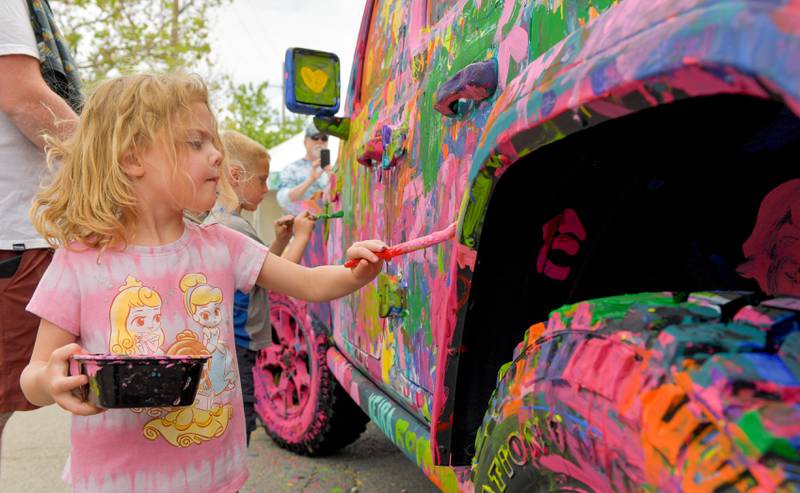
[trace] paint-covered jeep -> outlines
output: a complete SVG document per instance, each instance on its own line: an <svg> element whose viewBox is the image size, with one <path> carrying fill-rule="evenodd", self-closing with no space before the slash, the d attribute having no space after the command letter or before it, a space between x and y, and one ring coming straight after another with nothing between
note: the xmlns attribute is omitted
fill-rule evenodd
<svg viewBox="0 0 800 493"><path fill-rule="evenodd" d="M392 259L374 284L329 305L310 305L273 297L274 344L263 352L256 370L259 411L269 434L283 446L307 455L330 453L355 440L370 419L444 491L797 491L800 487L800 171L800 2L785 0L367 0L344 110L339 116L338 58L325 53L293 48L286 56L286 104L295 111L315 114L318 128L342 139L335 175L321 208L344 216L318 224L322 239L312 255L317 262L342 262L346 247L356 240L379 237L392 246L414 239L434 245Z"/></svg>

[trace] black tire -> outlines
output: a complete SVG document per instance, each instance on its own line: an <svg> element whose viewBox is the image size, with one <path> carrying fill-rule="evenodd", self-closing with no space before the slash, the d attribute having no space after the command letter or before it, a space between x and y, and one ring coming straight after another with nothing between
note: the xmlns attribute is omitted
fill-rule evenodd
<svg viewBox="0 0 800 493"><path fill-rule="evenodd" d="M800 491L800 339L798 312L781 308L777 299L753 306L749 295L741 293L699 293L688 297L661 293L606 298L564 307L553 312L547 324L533 325L515 351L514 360L503 367L477 438L473 472L475 492L594 491ZM798 306L798 299L784 299L783 306Z"/></svg>
<svg viewBox="0 0 800 493"><path fill-rule="evenodd" d="M254 370L256 409L267 433L279 446L301 455L314 456L328 455L353 442L364 432L369 419L340 386L327 365L328 333L324 325L312 323L307 304L278 294L270 294L270 302L273 331L273 344L260 352Z"/></svg>

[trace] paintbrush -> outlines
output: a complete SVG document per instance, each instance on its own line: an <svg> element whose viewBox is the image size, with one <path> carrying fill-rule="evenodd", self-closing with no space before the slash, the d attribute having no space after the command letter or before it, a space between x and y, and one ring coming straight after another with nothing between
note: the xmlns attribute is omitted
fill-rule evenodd
<svg viewBox="0 0 800 493"><path fill-rule="evenodd" d="M315 220L323 219L327 219L342 218L343 216L343 211L338 211L328 214L322 214L313 216ZM294 221L294 218L287 218L289 219L279 220L277 224L280 226L289 225L293 225Z"/></svg>
<svg viewBox="0 0 800 493"><path fill-rule="evenodd" d="M319 220L322 219L324 220L338 218L342 218L344 213L341 209L340 211L332 212L332 213L316 215L315 219Z"/></svg>
<svg viewBox="0 0 800 493"><path fill-rule="evenodd" d="M458 223L454 222L444 229L419 238L390 247L380 252L373 252L380 258L387 261L395 257L426 248L441 243L454 237ZM356 266L361 259L350 259L344 265L348 268L352 268Z"/></svg>

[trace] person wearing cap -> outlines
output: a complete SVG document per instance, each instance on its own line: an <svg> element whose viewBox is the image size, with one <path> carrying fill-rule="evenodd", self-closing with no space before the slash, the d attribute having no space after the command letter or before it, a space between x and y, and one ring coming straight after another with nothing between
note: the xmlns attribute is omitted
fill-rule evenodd
<svg viewBox="0 0 800 493"><path fill-rule="evenodd" d="M277 201L286 212L295 215L299 214L303 211L302 202L313 198L327 189L331 167L327 166L323 169L320 165L320 158L321 150L327 148L329 137L321 132L311 122L305 130L304 144L306 153L304 157L288 165L281 171L277 188Z"/></svg>

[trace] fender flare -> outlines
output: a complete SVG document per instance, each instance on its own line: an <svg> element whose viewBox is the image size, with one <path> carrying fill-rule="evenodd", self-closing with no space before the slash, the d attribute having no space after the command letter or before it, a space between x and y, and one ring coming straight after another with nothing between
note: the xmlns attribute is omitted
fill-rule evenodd
<svg viewBox="0 0 800 493"><path fill-rule="evenodd" d="M654 6L652 0L629 0L566 38L528 66L499 93L475 153L461 207L452 267L460 282L453 284L448 310L454 325L439 333L438 347L446 349L437 354L437 372L431 419L431 445L435 464L449 464L456 382L466 309L483 223L495 186L508 168L523 157L548 144L601 123L659 105L702 96L737 94L782 101L800 116L800 10L770 2L739 0L724 2L660 2ZM771 63L777 56L786 63Z"/></svg>

